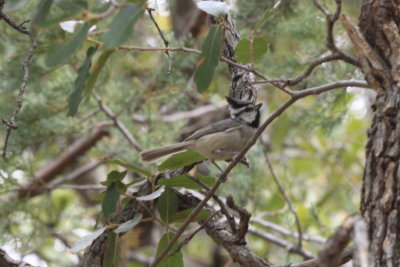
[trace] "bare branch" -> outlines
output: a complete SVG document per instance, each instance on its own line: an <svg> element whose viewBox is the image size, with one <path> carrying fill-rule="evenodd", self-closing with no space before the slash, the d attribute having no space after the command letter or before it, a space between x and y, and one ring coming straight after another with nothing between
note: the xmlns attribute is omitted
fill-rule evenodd
<svg viewBox="0 0 400 267"><path fill-rule="evenodd" d="M18 128L16 121L18 117L23 102L23 98L26 88L29 77L29 63L33 55L33 51L36 47L36 40L34 40L30 31L23 26L24 22L18 25L17 23L10 19L7 15L3 13L4 0L0 0L0 20L2 19L9 25L16 30L20 32L29 36L31 43L30 48L28 53L25 57L22 67L24 72L23 76L19 90L16 107L12 115L10 120L2 119L2 123L6 125L7 128L2 155L3 159L5 160L7 156L7 152L8 142L12 131Z"/></svg>
<svg viewBox="0 0 400 267"><path fill-rule="evenodd" d="M329 50L334 54L335 54L339 55L342 60L357 67L360 67L360 64L357 59L347 54L338 48L335 43L334 38L333 31L334 25L337 21L338 20L341 13L342 1L343 0L335 0L336 5L336 9L334 14L332 14L323 7L319 0L314 0L314 3L317 7L324 14L326 18L327 28L327 36L326 45Z"/></svg>
<svg viewBox="0 0 400 267"><path fill-rule="evenodd" d="M178 252L181 248L189 243L197 233L201 231L208 222L215 216L220 212L217 212L219 211L215 212L205 220L201 222L200 221L200 226L187 237L182 241L179 245L171 254L172 255Z"/></svg>
<svg viewBox="0 0 400 267"><path fill-rule="evenodd" d="M351 239L351 235L353 231L354 224L359 219L356 217L350 217L344 221L344 222L328 240L325 245L323 249L318 253L318 263L320 267L336 267L340 265L340 261L342 253Z"/></svg>
<svg viewBox="0 0 400 267"><path fill-rule="evenodd" d="M155 10L151 8L147 8L147 11L151 20L155 26L159 34L159 35L164 43L166 49L167 47L168 49L169 44L168 40L165 37L158 24L154 18L152 11L154 11ZM171 71L172 65L172 60L168 50L165 50L165 53L167 56L169 63L168 73L172 72Z"/></svg>
<svg viewBox="0 0 400 267"><path fill-rule="evenodd" d="M283 248L289 252L292 253L297 254L307 259L311 259L315 257L313 254L297 246L282 239L277 236L270 233L264 231L253 226L249 226L249 233L250 233L270 242L278 246Z"/></svg>
<svg viewBox="0 0 400 267"><path fill-rule="evenodd" d="M127 140L129 143L136 151L141 152L142 150L141 146L138 143L125 126L121 121L117 119L113 112L101 99L96 93L93 93L93 95L96 100L97 101L100 108L113 122L116 128L118 128L123 135Z"/></svg>
<svg viewBox="0 0 400 267"><path fill-rule="evenodd" d="M239 227L238 231L235 235L235 240L234 238L233 243L237 244L246 243L245 240L245 236L247 232L249 225L249 220L251 216L251 214L246 210L236 205L231 195L229 195L226 200L226 204L232 209L238 212L239 216L240 216Z"/></svg>
<svg viewBox="0 0 400 267"><path fill-rule="evenodd" d="M259 218L251 218L250 221L251 223L255 223L267 228L268 228L282 235L289 236L296 238L299 238L298 234L287 229L281 226L266 220ZM325 238L319 236L315 236L303 235L303 240L308 242L312 242L322 244L326 242Z"/></svg>
<svg viewBox="0 0 400 267"><path fill-rule="evenodd" d="M285 190L281 184L277 176L276 175L272 165L269 159L268 154L266 150L264 150L264 153L267 164L268 167L272 177L278 188L285 201L288 206L289 210L293 215L295 219L298 235L298 244L299 248L303 248L302 247L303 234L299 218L296 212L293 207L293 205Z"/></svg>
<svg viewBox="0 0 400 267"><path fill-rule="evenodd" d="M35 174L35 178L30 183L26 185L18 191L18 197L21 198L28 197L32 197L40 194L47 190L45 185L47 184L56 178L56 176L64 171L66 167L67 167L79 157L86 153L89 149L93 147L100 139L109 134L109 133L105 128L108 124L101 124L93 129L88 135L84 137L77 140L71 145L57 158L42 168Z"/></svg>
<svg viewBox="0 0 400 267"><path fill-rule="evenodd" d="M352 258L353 253L354 249L353 247L347 247L340 256L338 260L339 260L340 265L344 264L350 261ZM294 264L291 264L287 267L320 267L319 262L318 264L318 259L312 259L310 260Z"/></svg>
<svg viewBox="0 0 400 267"><path fill-rule="evenodd" d="M220 103L215 104L211 104L199 107L191 110L173 113L171 114L160 114L152 115L151 117L147 117L139 114L133 114L132 118L135 122L140 123L145 123L149 120L157 119L162 121L165 122L173 122L178 121L195 118L201 117L207 113L220 110L226 107L226 103L225 101Z"/></svg>
<svg viewBox="0 0 400 267"><path fill-rule="evenodd" d="M47 185L47 189L50 190L58 187L59 186L68 182L70 182L95 169L105 162L103 161L105 160L96 160L98 161L93 161L86 164L68 174L63 177L65 178L55 181L51 182Z"/></svg>
<svg viewBox="0 0 400 267"><path fill-rule="evenodd" d="M225 216L229 225L233 234L237 232L235 219L230 213L228 209L221 198L216 194L214 194L213 197L214 199L218 204L220 208L221 213ZM195 177L188 175L188 177L197 183L205 189L207 190L207 192L211 189L199 179Z"/></svg>

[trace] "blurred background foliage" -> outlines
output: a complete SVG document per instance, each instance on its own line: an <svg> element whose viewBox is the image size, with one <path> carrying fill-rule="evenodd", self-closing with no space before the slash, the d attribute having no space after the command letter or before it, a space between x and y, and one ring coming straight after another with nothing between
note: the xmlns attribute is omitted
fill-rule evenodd
<svg viewBox="0 0 400 267"><path fill-rule="evenodd" d="M363 169L366 131L369 124L368 99L361 93L350 93L343 88L325 94L306 98L298 102L273 123L263 138L248 154L251 167L238 166L231 174L228 181L218 190L221 196L233 195L237 203L249 210L256 217L262 217L296 232L295 222L269 172L265 157L267 152L279 179L293 202L305 234L328 236L345 217L358 211L358 201ZM82 102L76 117L67 117L68 97L87 49L94 44L88 41L62 65L52 68L46 67L45 58L50 45L67 39L72 36L52 21L37 33L38 45L30 65L30 77L18 123L18 130L13 131L8 148L8 160L0 162L0 247L43 266L71 266L77 263L78 256L67 252L66 244L72 244L97 225L100 208L99 202L87 200L81 190L58 188L36 197L20 200L15 198L15 192L35 177L35 173L56 158L76 140L87 135L94 127L109 119L100 110L94 98ZM198 55L180 52L172 53L172 71L168 74L169 60L163 52L138 52L120 50L110 57L95 86L95 91L126 126L142 147L149 148L175 142L188 121L164 122L156 114L170 114L180 111L186 111L208 103L220 103L228 93L231 78L226 65L220 62L209 90L200 96L192 81ZM290 78L300 74L312 60L325 54L325 22L322 13L309 1L283 0L273 9L277 1L237 0L231 3L237 11L231 14L242 37L253 35L264 37L270 45L267 54L255 64L256 69L269 77ZM29 46L28 39L1 21L0 28L2 35L0 42L0 117L8 118L13 111L22 75L21 64ZM112 157L143 166L136 151L132 149L117 129L110 128L110 136L103 138L88 153L77 159L60 177L93 160ZM169 8L174 6L172 2L159 1L150 4L156 8L155 16L172 47L184 46L200 49L207 32L207 24L202 24L201 29L195 37L189 33L179 38L175 38L172 25L173 13ZM325 63L295 89L302 89L344 79L363 78L352 66L339 62ZM153 46L162 47L163 43L146 13L135 25L133 34L124 45ZM254 236L249 236L249 246L259 254L275 262L295 262L299 257ZM34 0L6 1L5 12L16 21L21 22L36 15L39 1ZM258 101L264 103L263 112L264 119L286 99L285 94L269 86L259 86ZM185 255L209 265L212 256L201 251L207 251L213 242L199 234L184 250ZM68 19L84 19L90 14L97 14L107 10L109 2L99 0L89 0L83 11L68 15ZM86 184L97 184L105 180L107 172L118 167L104 164L85 177ZM344 12L357 22L361 0L343 2ZM338 23L335 29L337 45L352 54L352 48ZM62 7L67 1L60 1L50 9L50 19L66 15ZM96 31L103 31L118 12L114 12L98 22ZM252 32L254 25L261 20L266 10L273 10L266 23ZM305 248L315 253L319 249L319 244L305 243ZM334 1L321 1L331 12L335 8ZM133 115L140 115L145 122L138 122ZM211 173L217 175L219 171L210 165ZM143 248L144 254L151 255L151 249ZM0 134L4 139L5 131L4 125ZM145 165L154 171L156 165ZM140 266L133 262L130 266ZM78 4L83 1L70 1Z"/></svg>

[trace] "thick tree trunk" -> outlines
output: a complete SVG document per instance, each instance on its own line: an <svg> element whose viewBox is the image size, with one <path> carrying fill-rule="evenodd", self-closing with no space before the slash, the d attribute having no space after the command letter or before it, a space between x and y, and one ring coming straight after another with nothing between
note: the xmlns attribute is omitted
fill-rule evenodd
<svg viewBox="0 0 400 267"><path fill-rule="evenodd" d="M368 227L370 266L400 266L400 130L400 43L399 24L400 20L399 11L399 0L364 0L361 12L359 26L367 46L363 48L363 44L355 44L361 58L363 71L369 84L375 89L378 95L373 106L374 116L371 127L368 133L368 140L366 150L366 161L361 198L361 211Z"/></svg>

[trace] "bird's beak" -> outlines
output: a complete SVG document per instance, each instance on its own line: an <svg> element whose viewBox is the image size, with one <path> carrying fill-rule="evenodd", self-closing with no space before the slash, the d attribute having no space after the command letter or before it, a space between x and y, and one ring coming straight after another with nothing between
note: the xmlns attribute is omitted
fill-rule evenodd
<svg viewBox="0 0 400 267"><path fill-rule="evenodd" d="M263 103L260 103L255 106L258 111L261 107L263 105L261 104Z"/></svg>

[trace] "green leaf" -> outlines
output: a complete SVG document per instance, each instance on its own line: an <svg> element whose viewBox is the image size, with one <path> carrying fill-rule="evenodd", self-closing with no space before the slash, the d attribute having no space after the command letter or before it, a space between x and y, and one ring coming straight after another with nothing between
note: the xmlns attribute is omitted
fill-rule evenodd
<svg viewBox="0 0 400 267"><path fill-rule="evenodd" d="M166 223L168 224L172 222L172 220L171 220L178 209L178 197L176 193L171 187L167 186L164 192L160 197L157 203L157 208L160 214L161 219Z"/></svg>
<svg viewBox="0 0 400 267"><path fill-rule="evenodd" d="M180 223L184 222L185 220L194 209L195 208L191 208L181 211L180 211L174 214L172 218L170 218L171 222ZM210 212L204 209L200 211L193 220L194 221L201 221L207 219L211 214Z"/></svg>
<svg viewBox="0 0 400 267"><path fill-rule="evenodd" d="M121 182L117 182L116 185L117 186L117 190L118 190L120 194L125 194L126 191L128 187L127 185Z"/></svg>
<svg viewBox="0 0 400 267"><path fill-rule="evenodd" d="M107 245L104 257L104 262L102 266L105 267L116 267L120 266L121 241L119 235L119 234L112 231L110 231L109 233L108 231L107 241Z"/></svg>
<svg viewBox="0 0 400 267"><path fill-rule="evenodd" d="M78 75L75 81L73 90L71 92L69 96L68 105L69 103L68 112L67 116L75 116L78 110L80 102L81 102L82 98L82 93L85 88L85 83L87 78L89 74L89 70L91 65L91 60L97 48L91 47L90 47L87 52L87 56L85 60L78 70Z"/></svg>
<svg viewBox="0 0 400 267"><path fill-rule="evenodd" d="M114 230L115 233L123 233L127 232L135 227L141 220L143 216L141 213L136 213L132 219L127 221L119 226L119 227Z"/></svg>
<svg viewBox="0 0 400 267"><path fill-rule="evenodd" d="M134 24L137 20L143 13L144 9L140 7L135 4L130 4L121 10L113 20L108 28L108 32L103 36L102 41L104 44L106 49L113 49L119 46L125 42L132 34Z"/></svg>
<svg viewBox="0 0 400 267"><path fill-rule="evenodd" d="M77 16L83 16L79 13L83 13L84 10L87 9L88 5L86 0L56 0L51 8L51 9L50 16L41 18L40 28L44 28L52 26L62 21L65 21L71 19L75 16L76 20ZM45 5L44 8L49 8L51 7Z"/></svg>
<svg viewBox="0 0 400 267"><path fill-rule="evenodd" d="M257 22L257 23L254 27L252 31L253 32L259 27L260 27L265 23L267 22L270 17L274 14L274 11L271 9L267 9L264 13L264 14L261 20Z"/></svg>
<svg viewBox="0 0 400 267"><path fill-rule="evenodd" d="M29 1L27 0L15 0L11 1L7 1L4 5L3 10L6 14L10 12L16 11L20 9L25 6L25 4Z"/></svg>
<svg viewBox="0 0 400 267"><path fill-rule="evenodd" d="M94 232L86 236L82 239L77 242L71 249L72 254L73 253L76 253L84 249L90 245L91 245L92 242L103 233L106 229L107 228L103 227L94 231Z"/></svg>
<svg viewBox="0 0 400 267"><path fill-rule="evenodd" d="M117 164L118 165L126 168L136 172L142 174L147 177L151 176L151 172L141 168L132 164L127 163L120 160L110 160L109 162L113 164Z"/></svg>
<svg viewBox="0 0 400 267"><path fill-rule="evenodd" d="M124 197L121 201L121 205L124 206L126 206L130 201L131 200L133 199L130 197Z"/></svg>
<svg viewBox="0 0 400 267"><path fill-rule="evenodd" d="M253 62L257 61L267 52L268 48L268 42L266 39L259 37L254 37L252 44L253 58Z"/></svg>
<svg viewBox="0 0 400 267"><path fill-rule="evenodd" d="M178 252L170 256L167 255L167 256L163 258L161 262L156 266L159 267L183 267L183 256L181 251L179 250ZM157 256L161 254L169 243L174 237L173 233L168 232L163 235L163 236L159 242L157 249ZM178 244L179 243L175 242L172 247L170 251L172 252L176 250L178 248Z"/></svg>
<svg viewBox="0 0 400 267"><path fill-rule="evenodd" d="M115 183L112 183L108 189L107 187L106 193L103 199L102 204L102 212L104 216L105 219L107 219L115 212L119 198L120 194Z"/></svg>
<svg viewBox="0 0 400 267"><path fill-rule="evenodd" d="M97 61L94 65L92 69L92 72L89 77L86 84L85 95L86 98L89 98L91 96L93 89L94 86L100 73L109 57L116 51L114 50L107 50L102 53Z"/></svg>
<svg viewBox="0 0 400 267"><path fill-rule="evenodd" d="M211 27L207 37L203 45L202 53L199 60L200 64L197 69L194 78L197 88L198 92L203 92L207 90L212 80L215 69L217 67L221 52L221 48L223 36L223 29L221 25L216 27Z"/></svg>
<svg viewBox="0 0 400 267"><path fill-rule="evenodd" d="M81 46L85 39L89 30L90 26L89 24L85 23L73 34L72 39L61 44L56 44L51 46L46 57L46 63L48 67L53 67L58 65L64 62Z"/></svg>
<svg viewBox="0 0 400 267"><path fill-rule="evenodd" d="M159 171L170 170L178 169L179 168L190 165L194 163L199 162L205 159L203 156L196 152L192 151L186 151L172 156L163 162L161 164L158 168Z"/></svg>
<svg viewBox="0 0 400 267"><path fill-rule="evenodd" d="M259 37L252 37L252 39L251 40L247 39L242 39L237 45L235 49L235 55L238 61L238 62L247 63L253 63L258 60L267 52L268 48L268 42L266 39Z"/></svg>
<svg viewBox="0 0 400 267"><path fill-rule="evenodd" d="M161 187L152 193L148 195L137 197L138 200L143 201L150 201L156 199L161 196L161 195L164 191L165 190L165 186L163 186Z"/></svg>
<svg viewBox="0 0 400 267"><path fill-rule="evenodd" d="M240 40L235 49L235 55L238 62L246 63L251 62L251 54L250 41L247 39L244 39Z"/></svg>
<svg viewBox="0 0 400 267"><path fill-rule="evenodd" d="M92 199L95 200L99 201L103 199L106 193L106 191L104 191L100 193L93 196Z"/></svg>
<svg viewBox="0 0 400 267"><path fill-rule="evenodd" d="M160 179L158 182L159 185L164 185L174 187L183 187L189 189L199 190L203 188L203 187L193 180L188 177L187 174L186 174L178 176L172 177L168 179L164 178L165 179ZM206 176L200 176L195 178L199 179L199 180L203 183L207 185L207 186L211 186L215 183L216 179L212 177Z"/></svg>
<svg viewBox="0 0 400 267"><path fill-rule="evenodd" d="M37 30L37 29L41 27L44 23L45 22L50 10L53 3L53 0L41 0L39 4L37 5L37 9L35 15L33 16L32 23L32 29L35 33Z"/></svg>
<svg viewBox="0 0 400 267"><path fill-rule="evenodd" d="M107 176L107 181L110 182L118 182L122 181L122 179L126 176L127 172L127 171L120 172L113 170L115 171L111 171Z"/></svg>

